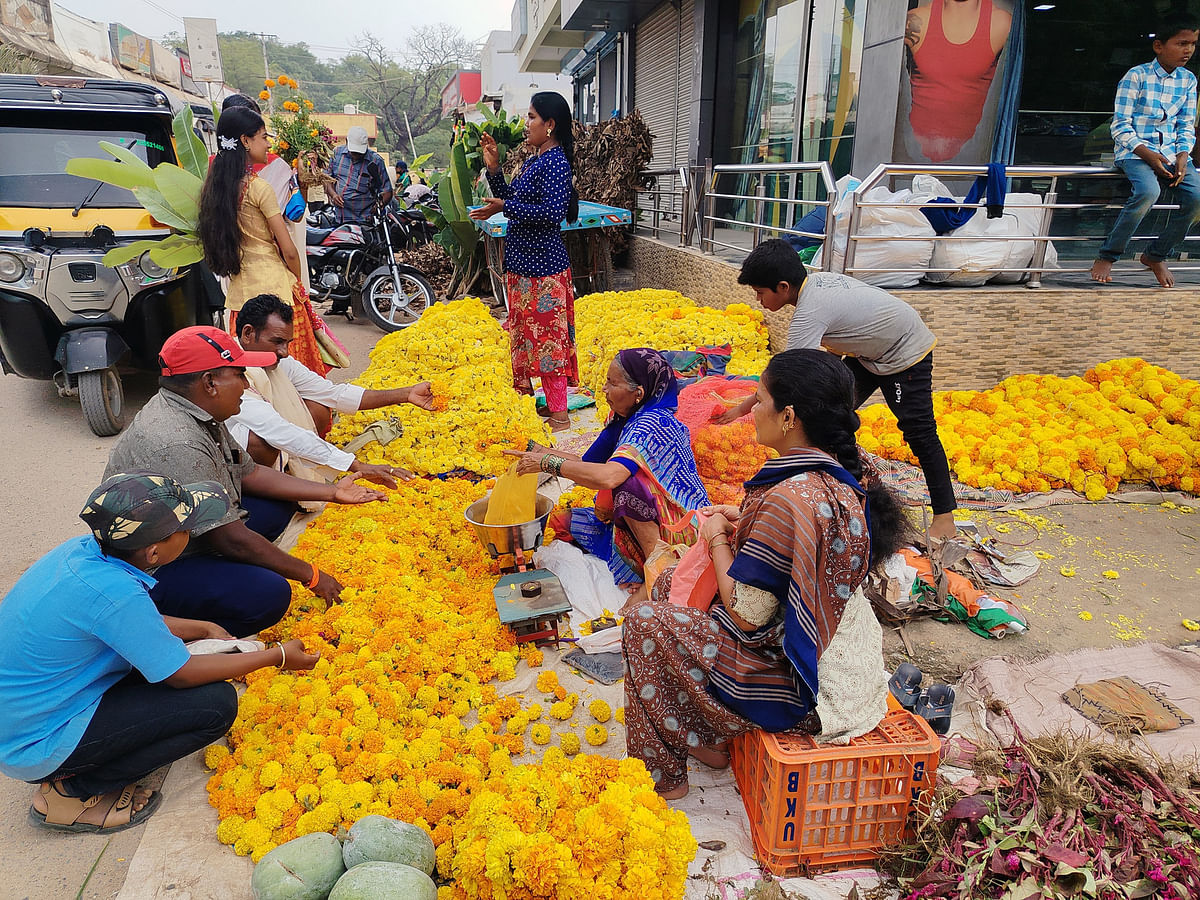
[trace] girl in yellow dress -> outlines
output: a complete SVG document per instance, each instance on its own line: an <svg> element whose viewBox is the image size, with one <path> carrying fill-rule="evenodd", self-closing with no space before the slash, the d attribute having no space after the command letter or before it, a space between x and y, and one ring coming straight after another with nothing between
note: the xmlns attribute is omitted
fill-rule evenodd
<svg viewBox="0 0 1200 900"><path fill-rule="evenodd" d="M251 165L265 163L270 149L264 122L260 114L246 108L231 108L222 112L218 125L219 150L212 164L200 198L199 232L207 263L214 274L230 278L226 299L229 332L236 335L236 314L247 300L260 294L272 294L294 304L294 337L289 346L290 355L318 374L325 375L330 368L322 359L314 332L315 314L301 280L303 261L291 237L272 187L252 172Z"/></svg>

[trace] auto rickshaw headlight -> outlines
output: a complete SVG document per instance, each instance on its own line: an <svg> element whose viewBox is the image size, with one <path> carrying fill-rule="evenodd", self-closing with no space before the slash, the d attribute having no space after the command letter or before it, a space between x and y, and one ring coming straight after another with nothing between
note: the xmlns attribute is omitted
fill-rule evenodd
<svg viewBox="0 0 1200 900"><path fill-rule="evenodd" d="M169 275L172 270L163 267L154 262L150 256L150 251L146 251L140 257L138 261L138 266L142 273L150 280L159 280Z"/></svg>
<svg viewBox="0 0 1200 900"><path fill-rule="evenodd" d="M25 264L23 259L15 254L6 252L0 252L0 282L11 283L21 280L25 274Z"/></svg>

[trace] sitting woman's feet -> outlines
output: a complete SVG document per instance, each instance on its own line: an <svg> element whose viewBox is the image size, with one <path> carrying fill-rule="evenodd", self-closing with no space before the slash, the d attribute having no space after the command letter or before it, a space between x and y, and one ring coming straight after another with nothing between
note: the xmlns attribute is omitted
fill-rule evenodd
<svg viewBox="0 0 1200 900"><path fill-rule="evenodd" d="M668 801L681 799L687 796L689 789L689 785L686 780L676 785L668 787L655 786L655 790L663 799Z"/></svg>
<svg viewBox="0 0 1200 900"><path fill-rule="evenodd" d="M31 824L51 830L73 832L111 833L141 824L157 810L162 798L158 791L153 792L134 784L99 795L84 799L69 797L62 793L57 782L43 782L35 792L28 817Z"/></svg>
<svg viewBox="0 0 1200 900"><path fill-rule="evenodd" d="M730 764L730 758L727 751L715 747L701 746L689 750L689 756L706 766L719 770L727 768Z"/></svg>

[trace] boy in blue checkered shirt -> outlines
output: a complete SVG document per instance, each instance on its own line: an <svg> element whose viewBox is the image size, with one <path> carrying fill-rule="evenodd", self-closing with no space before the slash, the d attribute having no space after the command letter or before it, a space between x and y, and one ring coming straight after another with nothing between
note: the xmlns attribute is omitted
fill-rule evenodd
<svg viewBox="0 0 1200 900"><path fill-rule="evenodd" d="M1115 163L1131 181L1131 194L1090 270L1093 281L1110 283L1112 265L1122 255L1140 223L1159 198L1163 186L1172 188L1179 210L1171 214L1161 235L1140 255L1140 262L1152 271L1163 288L1175 285L1165 261L1174 253L1200 215L1200 176L1189 158L1195 142L1197 78L1185 68L1196 48L1200 28L1194 18L1177 18L1161 25L1153 37L1152 47L1156 60L1129 69L1118 85L1111 131L1116 147Z"/></svg>

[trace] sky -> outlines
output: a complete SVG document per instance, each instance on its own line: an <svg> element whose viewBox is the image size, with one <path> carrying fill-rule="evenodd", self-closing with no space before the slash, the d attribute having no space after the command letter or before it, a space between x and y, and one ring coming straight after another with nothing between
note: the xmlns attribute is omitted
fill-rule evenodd
<svg viewBox="0 0 1200 900"><path fill-rule="evenodd" d="M157 39L172 31L183 32L183 16L217 18L218 31L247 31L274 34L285 43L305 42L321 58L336 58L345 55L358 35L368 30L394 50L400 48L414 27L444 22L460 29L469 40L484 39L490 30L508 30L511 19L512 0L439 0L435 4L409 0L383 3L371 0L339 4L324 0L296 0L253 3L239 0L61 0L61 5L78 14L99 21L118 22L143 35Z"/></svg>

